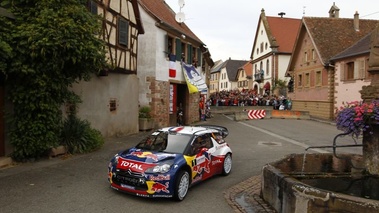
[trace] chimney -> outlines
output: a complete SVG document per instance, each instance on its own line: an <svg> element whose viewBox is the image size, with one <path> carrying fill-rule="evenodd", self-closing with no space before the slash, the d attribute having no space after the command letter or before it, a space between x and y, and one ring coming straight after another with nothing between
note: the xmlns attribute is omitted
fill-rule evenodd
<svg viewBox="0 0 379 213"><path fill-rule="evenodd" d="M359 27L359 14L356 10L356 13L354 15L354 27L355 31L359 31L360 30Z"/></svg>
<svg viewBox="0 0 379 213"><path fill-rule="evenodd" d="M339 10L340 10L335 4L335 2L333 2L333 4L329 11L329 18L339 18Z"/></svg>

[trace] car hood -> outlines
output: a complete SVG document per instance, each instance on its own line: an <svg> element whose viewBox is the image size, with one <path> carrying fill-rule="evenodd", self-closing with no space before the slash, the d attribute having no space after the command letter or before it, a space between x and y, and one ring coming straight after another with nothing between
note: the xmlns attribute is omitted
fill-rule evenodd
<svg viewBox="0 0 379 213"><path fill-rule="evenodd" d="M117 168L122 169L129 169L133 171L140 172L142 172L151 167L153 167L164 161L171 160L175 159L179 154L166 153L158 152L147 151L145 150L132 148L123 152L119 153L117 163Z"/></svg>

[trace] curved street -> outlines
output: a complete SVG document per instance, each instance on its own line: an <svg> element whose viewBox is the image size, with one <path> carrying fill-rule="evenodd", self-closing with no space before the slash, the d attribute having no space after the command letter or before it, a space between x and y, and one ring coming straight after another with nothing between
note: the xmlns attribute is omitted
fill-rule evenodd
<svg viewBox="0 0 379 213"><path fill-rule="evenodd" d="M36 212L40 213L55 212L139 212L234 212L242 211L247 212L253 212L249 206L245 206L243 210L238 210L230 205L230 201L225 199L225 193L232 188L254 176L260 175L261 169L265 164L279 159L286 155L293 153L304 153L306 148L310 146L331 146L335 135L341 133L333 124L312 120L270 119L234 121L231 115L216 114L214 118L209 119L204 123L222 125L229 129L227 140L233 151L233 167L232 172L229 176L212 178L190 189L187 198L182 202L176 202L165 199L146 199L121 193L110 188L107 179L107 166L110 159L117 151L134 145L147 133L141 132L135 135L107 139L103 148L96 152L88 154L72 156L65 156L12 166L0 169L0 204L2 213ZM361 148L338 148L336 152L346 152L361 153ZM336 143L348 145L354 142L348 137L346 137ZM330 148L324 149L309 149L308 152L332 152ZM239 201L242 205L245 201Z"/></svg>

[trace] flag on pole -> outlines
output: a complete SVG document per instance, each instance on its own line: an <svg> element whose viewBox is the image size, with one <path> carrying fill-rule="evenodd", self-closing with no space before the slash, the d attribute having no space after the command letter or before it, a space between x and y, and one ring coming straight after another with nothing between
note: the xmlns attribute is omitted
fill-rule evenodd
<svg viewBox="0 0 379 213"><path fill-rule="evenodd" d="M175 78L176 76L176 55L172 54L170 54L169 57L169 77Z"/></svg>
<svg viewBox="0 0 379 213"><path fill-rule="evenodd" d="M185 64L183 61L182 64L182 69L189 91L189 93L203 92L207 92L208 89L203 78L202 78L200 74L193 65Z"/></svg>

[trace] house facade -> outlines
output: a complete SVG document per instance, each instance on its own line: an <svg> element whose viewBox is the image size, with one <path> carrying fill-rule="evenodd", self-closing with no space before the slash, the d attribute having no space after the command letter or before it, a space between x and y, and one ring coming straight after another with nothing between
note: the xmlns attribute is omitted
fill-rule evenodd
<svg viewBox="0 0 379 213"><path fill-rule="evenodd" d="M238 84L237 82L238 89L239 91L248 90L253 88L252 73L252 63L248 62L240 68L238 70L237 74L237 78Z"/></svg>
<svg viewBox="0 0 379 213"><path fill-rule="evenodd" d="M301 19L285 18L283 16L279 17L266 16L264 10L262 8L255 35L255 38L251 54L252 72L253 83L252 87L257 93L262 95L265 94L272 95L272 89L274 89L276 80L289 81L289 79L286 75L287 68L292 54L293 47L295 43L297 32L299 30Z"/></svg>
<svg viewBox="0 0 379 213"><path fill-rule="evenodd" d="M222 90L228 91L238 89L238 71L249 61L243 60L234 60L230 58L228 59L230 60L225 61L221 68L220 73L219 83L219 87L220 91L224 91Z"/></svg>
<svg viewBox="0 0 379 213"><path fill-rule="evenodd" d="M213 67L211 68L210 73L209 93L212 94L219 91L219 86L220 72L224 64L225 63L221 60L219 60L215 62Z"/></svg>
<svg viewBox="0 0 379 213"><path fill-rule="evenodd" d="M175 12L162 0L139 0L140 12L145 31L144 35L139 37L138 44L138 51L140 56L138 59L138 75L139 81L138 102L139 106L151 106L153 116L155 123L155 127L161 127L171 125L176 125L176 112L180 106L184 112L184 124L190 124L194 122L199 121L198 106L199 99L201 95L206 98L208 92L202 94L198 93L190 93L182 69L182 63L193 65L199 73L202 79L209 84L209 79L205 76L210 75L210 67L214 65L209 52L205 47L205 44L192 32L184 22L180 23L175 20Z"/></svg>
<svg viewBox="0 0 379 213"><path fill-rule="evenodd" d="M331 120L334 119L336 73L335 66L330 59L340 53L361 39L373 30L378 22L375 20L367 20L359 19L359 15L357 12L352 19L344 18L339 18L339 9L334 4L329 11L329 17L324 18L316 17L303 17L290 62L287 72L287 76L291 76L293 83L293 91L288 94L292 101L292 109L302 111L309 111L310 115L318 118Z"/></svg>
<svg viewBox="0 0 379 213"><path fill-rule="evenodd" d="M78 113L78 117L88 120L94 128L98 129L105 137L109 137L132 134L138 132L138 89L137 64L138 36L144 32L139 14L138 4L137 0L103 0L99 1L91 1L89 7L92 13L96 14L102 17L102 38L106 44L107 61L109 65L109 69L102 71L98 76L94 76L89 82L81 82L73 86L73 91L82 97L82 102L79 106Z"/></svg>
<svg viewBox="0 0 379 213"><path fill-rule="evenodd" d="M364 37L353 45L342 52L331 58L331 60L335 66L335 95L334 110L338 109L345 104L355 101L362 101L360 90L362 90L362 87L370 85L372 77L368 69L368 64L370 52L370 47L371 33L370 33Z"/></svg>

